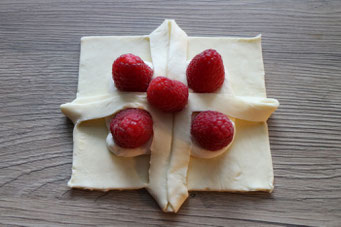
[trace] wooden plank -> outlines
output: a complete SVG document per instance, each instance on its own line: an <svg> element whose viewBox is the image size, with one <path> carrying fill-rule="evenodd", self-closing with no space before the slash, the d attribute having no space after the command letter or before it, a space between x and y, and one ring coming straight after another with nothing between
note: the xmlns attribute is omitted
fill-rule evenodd
<svg viewBox="0 0 341 227"><path fill-rule="evenodd" d="M151 225L208 226L240 225L265 226L296 225L323 226L338 226L341 221L341 71L341 1L273 1L263 0L235 2L219 1L100 1L50 1L41 0L19 1L1 0L0 5L0 207L0 225L126 225L131 226L139 224ZM133 35L148 34L162 22L164 18L173 18L190 36L252 36L262 33L266 81L268 96L280 99L281 106L268 122L275 173L275 190L272 195L261 193L240 194L204 192L193 192L178 214L163 214L146 190L103 193L68 189L66 183L71 173L72 151L72 123L60 113L59 105L73 99L77 89L79 42L81 35Z"/></svg>

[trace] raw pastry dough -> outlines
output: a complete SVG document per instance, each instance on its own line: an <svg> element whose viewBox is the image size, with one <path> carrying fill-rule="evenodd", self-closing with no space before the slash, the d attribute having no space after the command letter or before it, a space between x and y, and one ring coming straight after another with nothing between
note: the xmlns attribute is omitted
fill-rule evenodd
<svg viewBox="0 0 341 227"><path fill-rule="evenodd" d="M174 20L166 20L163 24L148 36L124 37L87 37L81 39L81 51L77 99L61 106L62 112L75 123L74 135L74 149L72 175L68 185L72 187L101 190L120 189L134 189L146 187L164 212L177 212L183 202L188 196L188 190L237 191L273 191L273 172L266 120L279 105L277 100L266 98L260 36L253 38L211 38L189 37L177 25ZM227 76L224 85L217 93L203 94L190 93L188 106L181 112L173 115L160 112L148 105L145 93L129 93L116 91L111 76L111 64L120 54L131 53L140 56L145 62L152 62L155 76L164 76L186 82L185 72L188 61L198 53L209 48L214 48L222 55ZM153 119L154 136L150 147L151 155L132 157L120 157L111 153L106 146L107 128L105 124L105 118L122 109L131 107L144 109L150 112ZM192 142L190 138L191 113L205 110L217 110L235 119L236 133L233 143L227 152L215 158L205 159L191 157Z"/></svg>

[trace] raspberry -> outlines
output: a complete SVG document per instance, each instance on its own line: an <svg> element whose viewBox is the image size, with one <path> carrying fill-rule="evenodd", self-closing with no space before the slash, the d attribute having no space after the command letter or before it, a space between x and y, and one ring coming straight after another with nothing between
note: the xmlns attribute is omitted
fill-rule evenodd
<svg viewBox="0 0 341 227"><path fill-rule="evenodd" d="M112 71L113 79L117 88L122 91L141 92L145 92L147 89L153 74L153 70L146 64L144 62L141 58L132 54L124 54L117 58L114 62L112 66Z"/></svg>
<svg viewBox="0 0 341 227"><path fill-rule="evenodd" d="M186 71L188 86L193 89L194 92L203 93L213 92L220 88L224 82L225 76L223 61L221 55L215 50L211 49L207 49L194 57L188 66Z"/></svg>
<svg viewBox="0 0 341 227"><path fill-rule="evenodd" d="M152 118L148 112L144 110L140 109L136 109L130 108L132 109L127 109L123 110L116 114L114 118L110 121L110 130L113 136L114 142L119 146L125 148L134 148L139 147L146 143L149 140L153 133L153 122Z"/></svg>
<svg viewBox="0 0 341 227"><path fill-rule="evenodd" d="M165 112L177 112L182 110L186 105L188 101L188 87L184 84L180 82L175 80L171 80L165 77L157 77L151 81L147 90L147 98L150 104L159 109Z"/></svg>
<svg viewBox="0 0 341 227"><path fill-rule="evenodd" d="M225 115L219 112L213 111L205 111L200 113L196 116L192 122L191 129L191 135L199 145L203 148L211 151L215 151L221 149L231 143L234 133L234 128L233 124L229 118Z"/></svg>

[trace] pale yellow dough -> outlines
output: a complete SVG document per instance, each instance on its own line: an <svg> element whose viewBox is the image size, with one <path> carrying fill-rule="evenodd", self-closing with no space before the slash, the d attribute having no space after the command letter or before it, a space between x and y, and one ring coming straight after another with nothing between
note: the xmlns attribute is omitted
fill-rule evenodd
<svg viewBox="0 0 341 227"><path fill-rule="evenodd" d="M75 123L74 134L74 149L72 175L68 185L74 187L99 190L147 188L164 212L177 212L188 195L188 190L231 191L273 191L273 173L267 126L266 121L279 105L278 100L266 98L260 36L253 38L212 38L190 37L172 20L166 20L163 24L148 36L124 37L88 37L82 38L77 98L72 102L61 106L62 112ZM154 76L166 76L186 83L185 71L188 63L195 55L208 48L216 49L223 57L226 74L226 79L223 86L217 93L203 94L190 93L188 106L181 112L173 115L160 112L148 105L145 93L130 93L120 92L114 87L111 75L111 63L121 54L132 53L141 57L146 62L153 65ZM108 131L104 119L125 108L144 108L151 114L154 124L154 135L150 149L152 154L133 157L120 157L111 153L105 144ZM191 157L191 150L193 146L190 135L191 113L205 110L214 110L219 111L235 119L236 132L233 144L220 156L210 159L206 159Z"/></svg>

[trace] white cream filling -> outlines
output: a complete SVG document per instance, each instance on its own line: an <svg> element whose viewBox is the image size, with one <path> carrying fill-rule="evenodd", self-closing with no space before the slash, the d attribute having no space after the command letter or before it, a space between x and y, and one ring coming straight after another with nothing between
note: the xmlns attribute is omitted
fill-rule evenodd
<svg viewBox="0 0 341 227"><path fill-rule="evenodd" d="M150 148L152 141L152 137L151 140L150 138L148 142L141 146L136 148L124 148L119 146L114 142L112 134L111 135L110 131L106 139L106 143L108 148L111 152L117 156L124 157L137 157L135 156L150 154Z"/></svg>

